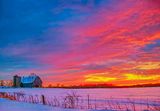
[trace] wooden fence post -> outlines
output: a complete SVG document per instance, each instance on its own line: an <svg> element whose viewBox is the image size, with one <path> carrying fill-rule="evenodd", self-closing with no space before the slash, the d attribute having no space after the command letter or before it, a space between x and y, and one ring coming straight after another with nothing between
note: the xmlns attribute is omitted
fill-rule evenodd
<svg viewBox="0 0 160 111"><path fill-rule="evenodd" d="M45 105L46 104L44 95L40 96L42 97L42 103Z"/></svg>
<svg viewBox="0 0 160 111"><path fill-rule="evenodd" d="M87 98L88 102L87 100L88 103L88 109L90 109L90 98L88 93Z"/></svg>

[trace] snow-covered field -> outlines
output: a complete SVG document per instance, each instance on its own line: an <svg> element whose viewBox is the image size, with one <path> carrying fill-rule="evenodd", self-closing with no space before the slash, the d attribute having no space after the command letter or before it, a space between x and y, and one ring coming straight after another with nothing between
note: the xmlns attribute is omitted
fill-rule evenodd
<svg viewBox="0 0 160 111"><path fill-rule="evenodd" d="M139 111L146 109L150 109L155 110L155 109L151 107L160 107L160 87L157 87L153 88L116 88L96 89L71 89L51 88L12 88L0 89L0 92L20 92L26 95L33 95L39 96L44 95L47 100L49 101L54 100L55 97L59 102L64 102L64 101L68 95L72 95L71 96L74 94L79 97L78 103L79 101L77 108L79 109L77 110L84 109L117 109L115 108L124 109L136 109ZM34 111L42 111L40 110L33 110ZM47 111L51 111L49 110L44 110ZM29 110L29 111L33 111L31 110ZM57 111L59 110L54 110Z"/></svg>
<svg viewBox="0 0 160 111"><path fill-rule="evenodd" d="M45 105L37 104L26 103L22 102L18 102L5 99L1 99L0 97L0 111L88 111L86 110L72 109L65 109L61 108L49 107Z"/></svg>

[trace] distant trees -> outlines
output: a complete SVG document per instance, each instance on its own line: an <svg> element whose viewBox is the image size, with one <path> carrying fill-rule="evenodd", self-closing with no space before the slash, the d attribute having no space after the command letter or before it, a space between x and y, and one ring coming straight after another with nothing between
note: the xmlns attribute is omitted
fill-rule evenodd
<svg viewBox="0 0 160 111"><path fill-rule="evenodd" d="M52 88L53 87L51 83L50 85L49 83L48 88Z"/></svg>
<svg viewBox="0 0 160 111"><path fill-rule="evenodd" d="M13 82L10 80L0 80L0 86L13 86Z"/></svg>
<svg viewBox="0 0 160 111"><path fill-rule="evenodd" d="M2 80L0 80L0 86L4 86L4 81Z"/></svg>

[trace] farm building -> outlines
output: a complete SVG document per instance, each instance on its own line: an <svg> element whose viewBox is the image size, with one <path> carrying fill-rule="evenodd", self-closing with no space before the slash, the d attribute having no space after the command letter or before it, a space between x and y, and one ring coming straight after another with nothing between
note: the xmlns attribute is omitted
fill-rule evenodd
<svg viewBox="0 0 160 111"><path fill-rule="evenodd" d="M37 87L42 87L42 81L40 77L34 74L32 74L28 76L22 76L24 77L17 76L17 75L13 77L13 86L16 87L27 87L25 88L30 87L28 88Z"/></svg>

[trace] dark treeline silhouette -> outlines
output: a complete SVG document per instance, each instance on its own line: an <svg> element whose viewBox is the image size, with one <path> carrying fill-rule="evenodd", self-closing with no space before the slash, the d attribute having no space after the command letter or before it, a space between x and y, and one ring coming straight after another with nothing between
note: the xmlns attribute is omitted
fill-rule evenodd
<svg viewBox="0 0 160 111"><path fill-rule="evenodd" d="M153 83L155 84L149 83L151 84L139 84L127 86L118 86L111 84L91 84L77 85L68 86L62 85L57 85L55 86L51 85L51 84L46 87L47 88L130 88L145 87L160 87L160 83Z"/></svg>

